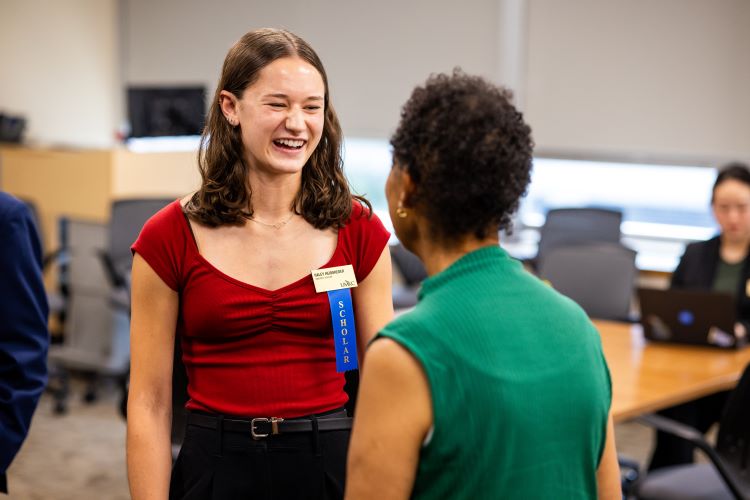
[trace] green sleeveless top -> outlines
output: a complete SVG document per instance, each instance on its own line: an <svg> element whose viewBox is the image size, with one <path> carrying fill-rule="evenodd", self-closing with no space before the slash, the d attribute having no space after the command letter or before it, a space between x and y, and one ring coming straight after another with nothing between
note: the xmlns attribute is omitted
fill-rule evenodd
<svg viewBox="0 0 750 500"><path fill-rule="evenodd" d="M423 282L417 306L388 324L377 336L391 338L410 351L422 365L430 386L434 419L433 431L422 448L412 497L422 499L487 499L594 499L597 495L596 472L605 442L607 418L611 400L611 384L598 333L580 307L523 269L521 263L509 257L500 247L491 246L469 253L440 273Z"/></svg>

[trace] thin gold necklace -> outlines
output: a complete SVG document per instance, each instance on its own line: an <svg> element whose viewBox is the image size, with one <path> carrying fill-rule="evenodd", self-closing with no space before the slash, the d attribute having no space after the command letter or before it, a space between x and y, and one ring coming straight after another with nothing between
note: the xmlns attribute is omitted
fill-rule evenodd
<svg viewBox="0 0 750 500"><path fill-rule="evenodd" d="M250 221L260 224L267 227L271 227L277 230L280 229L290 222L295 214L294 212L287 218L279 222L274 223L270 223L264 222L254 217L250 217Z"/></svg>

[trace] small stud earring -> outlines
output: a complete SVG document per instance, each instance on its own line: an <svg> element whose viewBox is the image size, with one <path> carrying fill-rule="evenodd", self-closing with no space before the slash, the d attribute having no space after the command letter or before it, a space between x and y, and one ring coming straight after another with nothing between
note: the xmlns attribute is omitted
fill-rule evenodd
<svg viewBox="0 0 750 500"><path fill-rule="evenodd" d="M399 205L396 209L396 215L400 218L405 219L408 215L408 213L406 209L404 209L400 202Z"/></svg>

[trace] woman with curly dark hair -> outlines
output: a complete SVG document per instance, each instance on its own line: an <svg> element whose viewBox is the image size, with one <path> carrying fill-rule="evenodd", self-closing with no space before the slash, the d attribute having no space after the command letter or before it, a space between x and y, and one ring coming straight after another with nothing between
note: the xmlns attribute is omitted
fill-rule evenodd
<svg viewBox="0 0 750 500"><path fill-rule="evenodd" d="M147 222L133 248L131 381L128 408L128 474L133 499L342 498L350 422L345 410L344 371L356 368L357 353L392 316L388 234L363 198L351 194L342 170L340 126L330 99L326 74L318 56L304 40L285 30L263 29L247 33L229 50L209 111L198 157L202 180L199 191L166 207ZM180 341L188 380L187 429L183 446L170 475L170 433L172 362L175 334Z"/></svg>
<svg viewBox="0 0 750 500"><path fill-rule="evenodd" d="M520 498L619 498L619 477L609 413L611 397L609 376L598 333L580 307L531 275L499 247L498 230L509 227L510 218L529 182L533 146L529 128L510 101L510 92L456 70L453 75L436 75L415 90L403 109L400 124L392 138L394 164L385 187L391 216L398 239L423 260L430 277L423 282L418 305L383 328L369 347L349 457L347 498Z"/></svg>

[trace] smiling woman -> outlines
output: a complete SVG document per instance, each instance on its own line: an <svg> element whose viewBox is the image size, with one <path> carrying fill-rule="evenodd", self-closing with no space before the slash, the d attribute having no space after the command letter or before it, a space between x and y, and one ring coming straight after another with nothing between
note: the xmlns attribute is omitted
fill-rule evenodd
<svg viewBox="0 0 750 500"><path fill-rule="evenodd" d="M341 165L341 128L329 97L327 77L318 56L304 40L284 30L264 29L247 33L229 50L208 115L198 158L203 183L197 192L173 203L150 219L134 245L131 380L128 414L128 474L133 498L195 498L342 498L350 421L344 406L348 399L339 362L350 362L392 315L388 234L364 198L351 194ZM175 336L181 343L190 396L185 441L169 478L169 445L171 366ZM347 334L356 332L357 350L351 335L347 338L346 359L340 359L334 339L332 309L348 300L353 317L347 317ZM317 293L310 270L345 268L349 274L343 289Z"/></svg>
<svg viewBox="0 0 750 500"><path fill-rule="evenodd" d="M209 111L199 153L199 163L204 182L202 188L192 196L186 206L186 212L193 218L209 226L238 223L253 216L256 207L247 188L247 176L258 175L266 168L275 166L288 173L301 174L301 186L295 200L295 210L316 228L340 227L351 213L352 203L340 156L342 134L338 119L329 96L326 72L316 53L305 41L293 34L282 30L256 30L245 35L227 54L214 99ZM353 196L359 201L370 207L369 203L361 197ZM267 42L272 34L275 39L273 44Z"/></svg>
<svg viewBox="0 0 750 500"><path fill-rule="evenodd" d="M240 99L226 90L222 90L219 98L222 111L230 124L240 127L244 149L249 153L248 160L249 174L251 178L274 173L298 174L320 141L324 122L324 101L325 85L319 72L310 64L298 57L285 57L272 62L261 71L257 82L245 90Z"/></svg>

